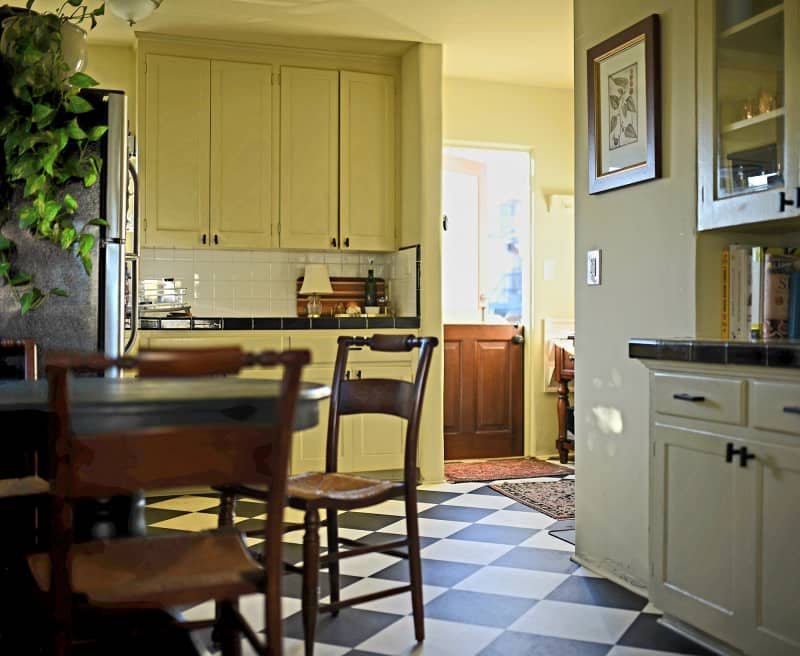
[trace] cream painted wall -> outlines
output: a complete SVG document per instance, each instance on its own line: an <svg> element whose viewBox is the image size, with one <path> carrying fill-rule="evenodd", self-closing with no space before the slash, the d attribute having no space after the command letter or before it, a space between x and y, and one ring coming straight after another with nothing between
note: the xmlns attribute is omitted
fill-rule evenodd
<svg viewBox="0 0 800 656"><path fill-rule="evenodd" d="M535 165L532 188L533 228L533 308L532 327L525 326L532 361L526 382L531 431L527 447L528 454L549 455L554 453L557 430L555 393L545 393L542 323L545 317L572 318L574 309L574 225L572 211L562 209L554 202L552 211L548 210L547 197L552 194L571 194L573 190L573 94L571 90L542 88L449 78L444 81L444 142L455 141L523 146L531 149ZM547 281L544 275L545 260L550 260L554 275Z"/></svg>
<svg viewBox="0 0 800 656"><path fill-rule="evenodd" d="M695 58L695 0L618 0L614 3L575 0L575 104L576 280L576 341L580 374L576 377L576 480L577 558L598 570L644 588L648 578L648 376L644 365L628 358L628 338L695 335L696 199ZM587 194L587 49L653 13L659 14L661 23L663 178L592 196ZM585 283L585 252L595 248L602 249L602 286L589 288Z"/></svg>
<svg viewBox="0 0 800 656"><path fill-rule="evenodd" d="M136 92L135 53L133 47L95 44L89 44L87 67L84 72L96 79L101 87L111 89L124 90L128 95L128 105L129 119L132 130L136 133Z"/></svg>

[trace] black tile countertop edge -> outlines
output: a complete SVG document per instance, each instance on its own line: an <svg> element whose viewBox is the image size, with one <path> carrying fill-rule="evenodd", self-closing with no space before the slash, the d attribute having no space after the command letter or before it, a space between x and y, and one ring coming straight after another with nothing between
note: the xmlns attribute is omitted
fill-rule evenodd
<svg viewBox="0 0 800 656"><path fill-rule="evenodd" d="M335 330L348 329L418 329L421 321L418 317L393 317L377 316L375 317L337 318L325 317L311 319L303 317L265 317L257 318L194 317L190 320L186 319L168 319L146 318L140 320L140 330L296 330L331 329Z"/></svg>
<svg viewBox="0 0 800 656"><path fill-rule="evenodd" d="M714 364L749 365L775 367L800 367L800 340L760 341L740 341L677 339L630 339L629 344L629 358L650 359Z"/></svg>

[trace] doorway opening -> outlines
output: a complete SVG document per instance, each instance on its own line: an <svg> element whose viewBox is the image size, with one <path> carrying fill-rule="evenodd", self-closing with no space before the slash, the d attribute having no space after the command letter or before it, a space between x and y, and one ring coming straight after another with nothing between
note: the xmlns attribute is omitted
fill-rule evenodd
<svg viewBox="0 0 800 656"><path fill-rule="evenodd" d="M524 391L525 369L524 326L530 323L531 310L530 273L531 197L531 159L528 149L448 146L444 148L443 179L442 295L445 343L444 432L445 460L523 456L525 440L525 410Z"/></svg>

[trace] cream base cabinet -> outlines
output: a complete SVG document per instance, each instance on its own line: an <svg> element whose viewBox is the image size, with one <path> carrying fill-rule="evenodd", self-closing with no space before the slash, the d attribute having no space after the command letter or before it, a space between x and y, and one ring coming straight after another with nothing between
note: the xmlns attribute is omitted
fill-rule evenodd
<svg viewBox="0 0 800 656"><path fill-rule="evenodd" d="M740 367L647 361L651 371L650 551L651 559L650 599L664 612L666 621L675 619L750 655L786 656L800 654L800 568L797 563L797 523L800 504L800 382L792 369L772 371L762 367Z"/></svg>
<svg viewBox="0 0 800 656"><path fill-rule="evenodd" d="M395 250L395 141L396 137L394 78L390 75L292 67L281 67L280 228L279 242L282 248L390 251Z"/></svg>
<svg viewBox="0 0 800 656"><path fill-rule="evenodd" d="M209 140L210 116L209 60L174 56L148 55L146 59L146 84L145 131L142 147L143 190L144 196L143 237L146 246L194 248L200 246L202 233L208 235L210 144Z"/></svg>
<svg viewBox="0 0 800 656"><path fill-rule="evenodd" d="M144 196L143 237L146 246L193 248L267 248L272 246L272 228L277 209L277 194L276 107L277 97L273 92L271 65L147 54L145 75L146 97L143 150Z"/></svg>

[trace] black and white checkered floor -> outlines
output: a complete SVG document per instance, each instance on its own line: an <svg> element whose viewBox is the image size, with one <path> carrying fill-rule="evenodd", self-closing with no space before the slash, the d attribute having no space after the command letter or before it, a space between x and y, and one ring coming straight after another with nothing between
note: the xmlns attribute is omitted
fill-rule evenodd
<svg viewBox="0 0 800 656"><path fill-rule="evenodd" d="M414 642L409 595L400 595L343 610L336 619L325 615L318 620L316 656L384 654L543 656L581 655L594 656L648 656L710 653L657 624L658 612L643 598L571 562L573 546L547 534L554 520L495 492L484 483L460 483L420 486L419 511L422 545L426 638L420 647ZM196 531L216 526L217 497L212 494L149 498L146 513L151 532ZM383 589L407 578L407 562L382 554L373 554L343 561L343 597L350 591L355 594ZM339 515L342 536L384 541L404 532L403 509L400 501L389 501L371 508ZM286 574L283 587L282 611L284 616L285 654L303 654L299 576ZM238 523L243 529L261 526L263 505L245 501L238 503ZM258 628L263 628L262 598L254 595L242 601L242 613ZM284 558L300 563L302 535L300 531L286 535ZM204 604L185 611L186 618L197 619L211 615L212 604ZM325 576L321 576L323 598L327 594ZM252 653L245 642L244 654Z"/></svg>

